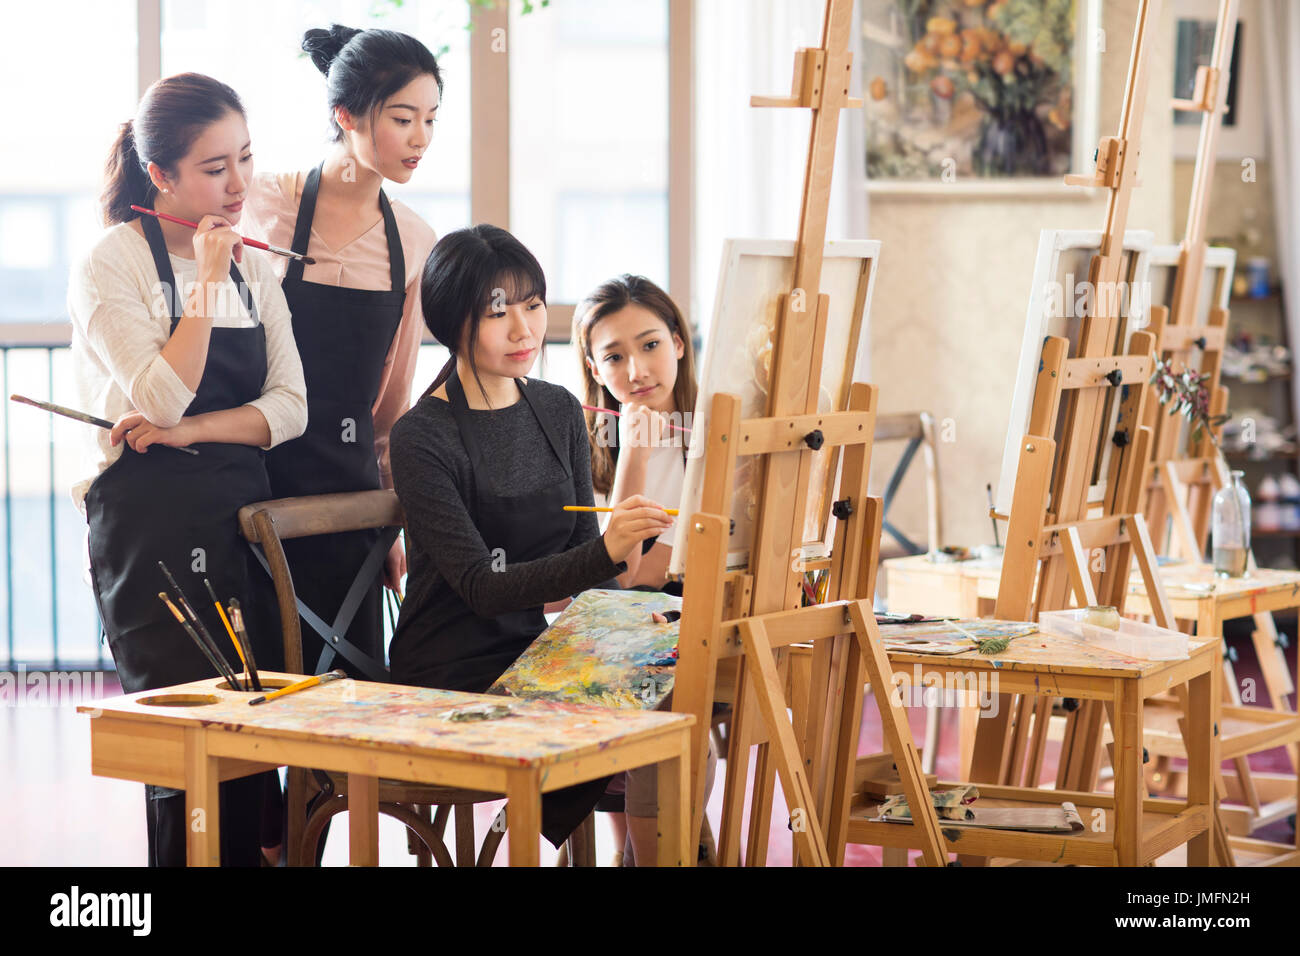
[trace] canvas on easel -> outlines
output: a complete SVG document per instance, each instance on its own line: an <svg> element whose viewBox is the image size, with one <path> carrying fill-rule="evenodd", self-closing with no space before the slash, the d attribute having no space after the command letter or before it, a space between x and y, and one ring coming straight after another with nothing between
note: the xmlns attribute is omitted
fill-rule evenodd
<svg viewBox="0 0 1300 956"><path fill-rule="evenodd" d="M1044 341L1050 336L1063 337L1077 355L1084 317L1093 311L1095 294L1089 280L1090 263L1098 253L1102 238L1101 230L1045 230L1041 232L1030 290L1028 307L994 507L996 513L1006 517L1010 511L1021 437L1028 432L1032 405ZM1121 353L1127 350L1132 333L1148 326L1148 267L1155 234L1141 230L1130 230L1125 234L1120 268L1121 284L1105 293L1116 295L1120 322L1117 327L1114 350ZM1104 479L1109 466L1109 448L1105 446L1090 481L1089 500L1095 504L1104 498ZM1102 420L1109 430L1113 430L1119 411L1116 393L1108 394Z"/></svg>
<svg viewBox="0 0 1300 956"><path fill-rule="evenodd" d="M704 450L712 397L723 392L740 397L742 418L763 416L770 394L776 329L783 295L792 288L795 245L791 240L725 240L716 304L705 344L697 401L691 423L692 437L680 507L685 515L699 508L704 484ZM844 409L850 383L867 378L867 323L880 243L869 239L826 242L820 291L828 296L829 308L817 410L829 412ZM834 533L830 505L838 462L838 446L829 446L813 454L802 542L812 558L826 556ZM728 568L741 568L747 564L754 533L761 482L756 459L741 458L737 465L728 549ZM680 576L685 568L686 523L678 522L668 574ZM816 295L805 299L807 308L816 308Z"/></svg>

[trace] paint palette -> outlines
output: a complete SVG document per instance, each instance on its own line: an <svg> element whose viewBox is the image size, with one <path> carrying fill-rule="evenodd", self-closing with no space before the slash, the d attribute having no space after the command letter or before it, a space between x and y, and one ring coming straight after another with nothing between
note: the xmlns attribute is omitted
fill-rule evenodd
<svg viewBox="0 0 1300 956"><path fill-rule="evenodd" d="M681 598L659 592L649 592L593 589L580 594L489 689L488 693L533 700L547 700L598 705L620 709L654 709L673 687L678 639L678 622L654 623L652 614L681 610Z"/></svg>

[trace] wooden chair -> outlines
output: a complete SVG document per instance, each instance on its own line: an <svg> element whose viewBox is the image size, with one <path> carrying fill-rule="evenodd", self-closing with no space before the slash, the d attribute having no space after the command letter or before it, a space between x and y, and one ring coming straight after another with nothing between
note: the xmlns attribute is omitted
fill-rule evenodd
<svg viewBox="0 0 1300 956"><path fill-rule="evenodd" d="M286 673L308 673L303 664L300 615L321 632L320 619L297 599L282 540L367 529L385 529L353 586L363 591L382 565L382 558L405 523L403 512L394 491L373 491L280 499L250 504L239 510L240 531L273 580L280 613ZM420 865L491 866L505 830L504 809L489 829L476 855L474 845L474 804L503 799L501 794L382 779L379 786L379 811L400 821L408 828L408 844ZM286 840L289 865L296 866L315 859L317 844L329 818L348 808L347 775L290 767L287 775L288 829ZM590 817L570 839L581 845L571 858L585 864L593 859L594 831ZM343 638L333 630L345 630L350 617L345 599L341 620L323 628L322 639L341 647ZM442 839L451 812L455 813L455 862ZM387 680L387 668L376 674L376 679Z"/></svg>
<svg viewBox="0 0 1300 956"><path fill-rule="evenodd" d="M889 478L882 495L884 512L883 530L894 540L887 544L882 538L880 560L937 551L942 541L940 498L934 420L930 414L922 411L880 415L877 420L874 436L876 447L885 442L907 441L906 445ZM925 471L927 506L927 535L924 549L914 542L888 519L891 505L918 451L922 451Z"/></svg>

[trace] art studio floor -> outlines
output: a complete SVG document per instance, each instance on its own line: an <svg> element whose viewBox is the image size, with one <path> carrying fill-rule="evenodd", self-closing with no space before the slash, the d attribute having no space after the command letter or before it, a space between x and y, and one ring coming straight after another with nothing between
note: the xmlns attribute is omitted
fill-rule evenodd
<svg viewBox="0 0 1300 956"><path fill-rule="evenodd" d="M0 849L0 866L143 866L145 841L142 786L91 776L88 718L77 714L73 702L53 706L0 706L0 777L10 784L0 790L0 818L13 822ZM380 817L380 861L385 866L415 866L415 858L407 853L404 828L390 818ZM791 845L785 806L778 782L773 811L768 860L771 866L790 866ZM949 780L956 774L957 712L942 710L937 774ZM337 817L323 857L326 866L347 866L346 815ZM880 724L873 702L865 703L861 754L880 750ZM1239 647L1238 676L1262 683L1248 639L1229 635L1229 643ZM1287 773L1291 769L1282 749L1251 757L1252 769ZM607 866L615 849L607 820L597 814L598 862ZM880 864L880 850L874 847L850 846L846 853L846 865L871 866ZM1256 836L1277 841L1292 840L1291 826L1282 821L1257 831ZM501 804L491 803L476 808L476 831L483 833ZM918 744L924 739L925 711L909 710L912 732ZM716 823L719 816L722 790L721 765L709 808L709 818ZM121 690L111 674L104 676L103 697L116 696ZM1050 742L1045 766L1054 767L1060 746ZM554 863L555 851L543 841L542 865ZM509 835L497 856L497 865L506 865ZM1166 865L1180 865L1181 852L1162 859Z"/></svg>

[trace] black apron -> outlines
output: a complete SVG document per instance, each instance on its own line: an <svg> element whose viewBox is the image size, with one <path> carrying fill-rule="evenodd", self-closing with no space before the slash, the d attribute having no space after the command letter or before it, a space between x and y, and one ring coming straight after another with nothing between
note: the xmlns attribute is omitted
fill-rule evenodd
<svg viewBox="0 0 1300 956"><path fill-rule="evenodd" d="M563 509L576 503L572 467L553 426L531 398L528 384L515 380L523 399L528 405L566 475L562 481L524 495L508 495L497 489L493 474L485 465L461 383L454 371L446 384L452 412L473 471L472 517L487 547L515 564L563 552L572 536L578 516ZM462 611L434 624L431 630L445 659L432 674L432 687L483 693L547 627L542 606L522 609L487 618L478 616L460 601ZM542 795L542 835L558 847L595 807L610 781L608 777Z"/></svg>
<svg viewBox="0 0 1300 956"><path fill-rule="evenodd" d="M273 498L373 490L381 487L374 447L373 407L379 392L387 354L400 325L405 304L405 263L396 222L388 198L379 192L387 239L392 289L385 291L360 290L304 281L302 260L290 260L282 286L291 312L295 338L302 361L308 397L308 424L304 435L275 447L266 457ZM318 674L339 666L355 677L385 678L382 619L382 564L398 530L369 530L287 540L283 544L301 607L304 668ZM291 249L307 254L322 168L317 166L307 177L298 212ZM319 635L323 627L332 637L328 647ZM335 664L335 651L344 659Z"/></svg>
<svg viewBox="0 0 1300 956"><path fill-rule="evenodd" d="M563 511L565 506L576 504L572 468L553 427L531 399L528 385L516 379L523 400L529 406L552 451L564 467L565 477L554 484L523 495L504 494L497 489L493 473L485 465L461 383L454 371L446 384L450 406L471 465L473 480L472 518L489 551L502 555L508 563L520 563L563 552L576 526L576 513ZM433 687L479 693L485 691L546 627L542 606L513 611L490 618L479 617L455 595L454 608L443 608L434 618L429 632L436 636L437 665L428 677Z"/></svg>
<svg viewBox="0 0 1300 956"><path fill-rule="evenodd" d="M141 455L124 444L120 457L93 481L86 496L92 583L100 615L123 689L130 693L213 677L213 668L158 598L159 591L171 591L157 561L165 562L237 673L240 663L202 582L207 576L220 598L238 597L246 612L248 630L260 668L281 670L283 660L274 590L256 567L238 531L237 509L271 495L261 450L249 445L200 442L196 457L157 444ZM261 396L266 376L266 340L250 295L244 301L256 325L252 328L211 328L205 369L187 416L239 407ZM222 818L223 862L257 866L257 804L264 783L257 776L221 785L223 805L238 802ZM184 865L184 800L179 791L147 787L151 864ZM172 332L180 319L182 304L161 229L152 216L140 218L164 290L171 290ZM232 262L230 274L242 296L245 285ZM244 792L237 802L229 797L234 791Z"/></svg>

